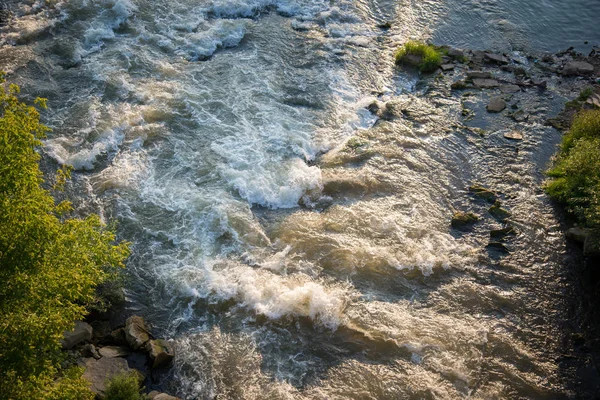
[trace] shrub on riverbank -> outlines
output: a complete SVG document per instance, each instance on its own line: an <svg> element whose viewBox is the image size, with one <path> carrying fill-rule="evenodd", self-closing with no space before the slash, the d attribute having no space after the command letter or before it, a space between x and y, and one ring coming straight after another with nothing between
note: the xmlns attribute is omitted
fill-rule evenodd
<svg viewBox="0 0 600 400"><path fill-rule="evenodd" d="M106 400L144 400L146 397L141 393L139 379L135 373L124 373L115 376L108 381L106 387L105 396Z"/></svg>
<svg viewBox="0 0 600 400"><path fill-rule="evenodd" d="M551 179L546 185L546 190L549 195L566 206L567 210L574 215L582 222L593 227L600 227L600 110L586 110L580 112L575 118L570 129L563 138L561 148L554 166L547 172Z"/></svg>
<svg viewBox="0 0 600 400"><path fill-rule="evenodd" d="M407 63L417 66L421 72L433 72L442 64L442 57L441 52L437 50L435 46L426 44L418 41L409 41L398 49L395 54L395 63L399 65Z"/></svg>
<svg viewBox="0 0 600 400"><path fill-rule="evenodd" d="M72 206L67 201L56 204L50 192L42 187L44 181L38 163L40 157L36 151L48 129L39 122L40 116L36 108L20 102L17 97L19 89L16 85L5 86L4 74L0 74L0 391L2 399L85 399L93 397L82 378L80 369L61 370L60 366L63 356L60 343L64 331L72 329L74 321L85 317L87 306L95 302L95 287L110 279L124 263L129 251L127 243L115 244L115 236L95 214L85 219L68 218ZM69 170L60 170L54 188L59 188L69 176ZM36 99L37 107L46 107L43 99Z"/></svg>

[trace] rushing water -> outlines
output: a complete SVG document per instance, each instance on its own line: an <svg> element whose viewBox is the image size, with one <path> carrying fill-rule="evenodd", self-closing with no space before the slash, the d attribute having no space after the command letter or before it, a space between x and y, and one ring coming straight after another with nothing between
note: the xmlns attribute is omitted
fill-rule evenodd
<svg viewBox="0 0 600 400"><path fill-rule="evenodd" d="M560 305L560 265L564 244L548 201L539 188L543 170L560 135L532 117L518 153L497 134L482 138L461 122L461 98L449 95L446 82L418 83L416 75L394 69L391 55L398 44L411 37L474 48L500 48L508 50L553 50L600 40L594 17L600 13L599 2L550 0L533 4L521 1L297 0L72 0L19 6L20 17L3 30L3 65L31 96L49 97L50 110L43 117L54 130L46 142L47 159L75 166L71 194L82 209L96 211L119 220L119 236L133 243L127 292L130 311L144 315L158 334L174 340L178 354L173 371L160 382L161 387L184 398L304 399L553 398L567 394L557 358L560 351L554 318ZM465 190L474 181L498 189L520 234L510 242L511 254L501 256L485 249L491 229L501 226ZM475 210L485 217L472 233L462 235L448 229L453 210ZM364 107L377 98L403 111L393 121L380 121ZM560 107L559 95L544 102L526 96L521 100L542 114ZM494 131L504 127L501 117L476 118L471 124ZM389 31L376 27L387 20L393 24Z"/></svg>

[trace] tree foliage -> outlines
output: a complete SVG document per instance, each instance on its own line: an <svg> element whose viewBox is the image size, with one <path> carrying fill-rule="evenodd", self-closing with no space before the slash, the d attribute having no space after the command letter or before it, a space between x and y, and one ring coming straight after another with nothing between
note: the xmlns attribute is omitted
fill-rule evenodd
<svg viewBox="0 0 600 400"><path fill-rule="evenodd" d="M115 244L115 234L107 228L96 214L83 219L69 218L70 202L56 204L50 191L43 188L44 179L38 164L40 156L36 151L49 129L40 123L40 115L36 108L23 103L16 97L20 89L15 85L7 86L1 73L0 86L0 398L15 399L86 399L91 394L80 378L82 372L77 369L61 371L59 367L61 359L60 342L64 331L72 329L75 321L86 316L86 307L94 301L96 286L113 277L129 255L128 243ZM58 172L57 181L59 187L69 175L68 168ZM45 99L38 99L34 102L38 107L45 108Z"/></svg>

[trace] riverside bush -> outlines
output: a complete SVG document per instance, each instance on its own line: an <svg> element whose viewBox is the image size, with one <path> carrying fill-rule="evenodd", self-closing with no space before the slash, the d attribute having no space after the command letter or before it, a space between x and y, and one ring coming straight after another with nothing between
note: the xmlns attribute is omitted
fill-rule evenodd
<svg viewBox="0 0 600 400"><path fill-rule="evenodd" d="M44 180L38 164L40 156L36 151L49 129L40 123L40 115L35 107L24 104L16 97L20 89L15 85L6 86L4 73L0 73L0 398L12 399L87 399L93 397L78 368L61 370L60 366L63 356L60 343L64 331L72 329L75 321L84 318L88 305L95 303L95 287L115 276L129 253L128 243L115 244L115 235L95 214L83 219L69 218L71 204L67 201L56 204L50 191L42 187ZM58 172L54 189L59 189L68 178L69 170L63 169ZM34 103L41 108L45 108L45 100L39 98Z"/></svg>
<svg viewBox="0 0 600 400"><path fill-rule="evenodd" d="M105 392L105 400L144 400L145 396L139 392L141 392L138 377L133 373L122 373L115 376L108 380Z"/></svg>
<svg viewBox="0 0 600 400"><path fill-rule="evenodd" d="M418 67L421 72L434 72L441 64L442 60L442 56L440 51L436 49L433 45L429 45L419 41L409 41L398 49L395 54L395 63L398 65L405 63L408 55L420 56L421 60Z"/></svg>
<svg viewBox="0 0 600 400"><path fill-rule="evenodd" d="M574 215L582 222L593 227L600 227L600 110L588 110L581 112L576 116L570 129L563 138L561 149L554 165L548 172L550 179L545 188L549 195L566 206L567 210Z"/></svg>

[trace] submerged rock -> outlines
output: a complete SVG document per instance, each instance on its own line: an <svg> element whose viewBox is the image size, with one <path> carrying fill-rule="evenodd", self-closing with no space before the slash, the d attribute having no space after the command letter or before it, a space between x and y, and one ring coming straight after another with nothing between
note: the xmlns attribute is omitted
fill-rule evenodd
<svg viewBox="0 0 600 400"><path fill-rule="evenodd" d="M456 60L461 60L461 61L465 59L465 54L463 50L455 48L450 48L448 51L448 56Z"/></svg>
<svg viewBox="0 0 600 400"><path fill-rule="evenodd" d="M498 250L504 253L509 253L509 251L507 247L503 243L494 241L492 241L488 243L487 248Z"/></svg>
<svg viewBox="0 0 600 400"><path fill-rule="evenodd" d="M514 130L516 131L513 131L505 132L503 136L508 139L513 140L523 140L523 135L521 132Z"/></svg>
<svg viewBox="0 0 600 400"><path fill-rule="evenodd" d="M580 61L572 61L567 64L563 69L562 73L567 76L582 76L591 75L594 71L594 66L588 62Z"/></svg>
<svg viewBox="0 0 600 400"><path fill-rule="evenodd" d="M498 113L502 111L506 108L506 102L500 97L495 97L491 99L489 103L486 107L487 111L493 113Z"/></svg>
<svg viewBox="0 0 600 400"><path fill-rule="evenodd" d="M473 225L479 220L479 217L473 213L469 212L470 213L456 212L453 216L451 222L451 226L456 229L463 230L470 228Z"/></svg>
<svg viewBox="0 0 600 400"><path fill-rule="evenodd" d="M490 238L493 239L501 240L505 238L507 236L516 234L516 230L511 226L506 226L500 229L495 229L490 231Z"/></svg>
<svg viewBox="0 0 600 400"><path fill-rule="evenodd" d="M496 201L493 206L489 208L489 212L493 217L499 221L503 222L504 221L510 217L510 212L505 209L501 207L501 203L498 201Z"/></svg>
<svg viewBox="0 0 600 400"><path fill-rule="evenodd" d="M67 332L64 333L64 337L62 341L62 347L65 349L70 349L79 344L86 341L91 341L93 333L93 329L88 323L80 321L76 321L73 331Z"/></svg>
<svg viewBox="0 0 600 400"><path fill-rule="evenodd" d="M143 318L139 316L132 316L127 319L125 329L124 329L126 338L128 343L132 348L136 350L142 348L150 339L150 332L146 326Z"/></svg>

